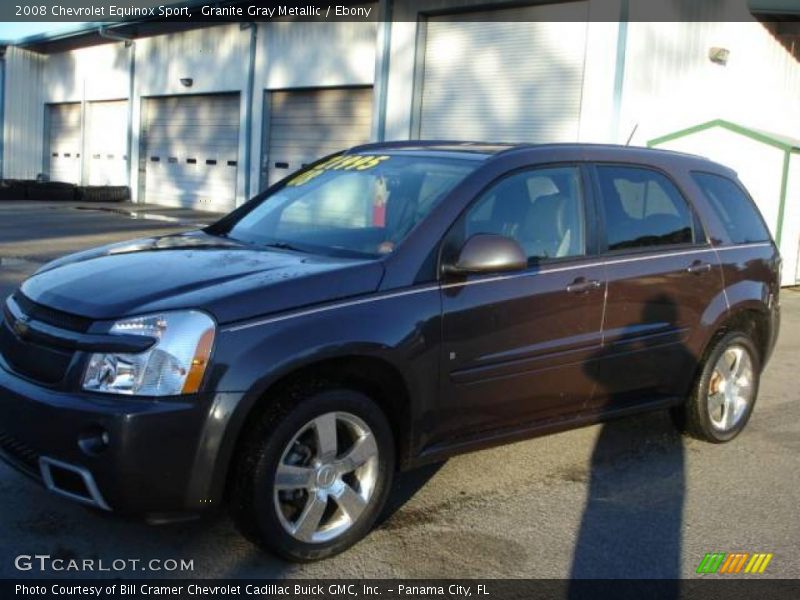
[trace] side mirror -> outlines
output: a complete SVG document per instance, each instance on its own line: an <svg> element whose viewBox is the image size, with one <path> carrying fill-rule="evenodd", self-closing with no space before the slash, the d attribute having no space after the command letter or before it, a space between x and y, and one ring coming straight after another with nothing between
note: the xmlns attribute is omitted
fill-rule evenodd
<svg viewBox="0 0 800 600"><path fill-rule="evenodd" d="M474 273L490 273L521 270L527 268L528 264L527 256L521 246L514 240L500 235L490 234L476 234L467 240L461 250L455 264L444 265L444 272L453 275L462 275Z"/></svg>

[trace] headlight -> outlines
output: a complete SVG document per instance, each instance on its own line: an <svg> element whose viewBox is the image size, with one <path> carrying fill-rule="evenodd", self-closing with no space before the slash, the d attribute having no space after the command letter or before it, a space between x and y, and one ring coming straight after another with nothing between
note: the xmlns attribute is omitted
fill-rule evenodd
<svg viewBox="0 0 800 600"><path fill-rule="evenodd" d="M215 335L215 324L212 318L204 313L193 311L180 312L169 312L120 320L110 330L110 334L140 335L155 338L157 342L145 352L135 354L117 353L92 354L83 379L83 388L90 391L117 394L152 396L166 396L196 393L199 389L207 366Z"/></svg>

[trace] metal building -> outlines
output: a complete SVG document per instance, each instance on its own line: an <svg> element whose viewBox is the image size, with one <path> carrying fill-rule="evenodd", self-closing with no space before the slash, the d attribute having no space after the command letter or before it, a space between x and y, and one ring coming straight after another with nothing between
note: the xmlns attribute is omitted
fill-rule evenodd
<svg viewBox="0 0 800 600"><path fill-rule="evenodd" d="M576 141L645 144L650 140L707 121L720 119L791 138L800 138L800 31L790 3L783 0L721 0L717 2L628 0L581 0L517 3L468 0L380 0L362 5L372 9L365 21L224 23L218 25L137 21L30 38L3 46L0 157L4 178L34 178L39 174L87 185L129 184L134 201L228 210L299 167L333 150L372 140L439 138L531 142ZM788 186L783 223L796 223L800 211L797 186ZM782 248L800 248L800 231L781 232ZM725 161L725 148L711 144L702 148L710 158ZM758 198L766 215L773 211L772 200Z"/></svg>

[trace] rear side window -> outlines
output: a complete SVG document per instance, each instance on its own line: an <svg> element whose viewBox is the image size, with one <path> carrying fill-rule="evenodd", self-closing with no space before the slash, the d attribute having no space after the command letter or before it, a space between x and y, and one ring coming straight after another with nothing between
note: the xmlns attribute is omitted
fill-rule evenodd
<svg viewBox="0 0 800 600"><path fill-rule="evenodd" d="M769 241L770 234L755 205L739 186L731 180L722 176L706 173L694 172L692 176L705 195L709 204L721 221L733 243L743 243Z"/></svg>
<svg viewBox="0 0 800 600"><path fill-rule="evenodd" d="M693 213L686 201L672 182L661 173L646 168L614 166L597 166L605 218L608 251L670 245L690 244L695 241Z"/></svg>

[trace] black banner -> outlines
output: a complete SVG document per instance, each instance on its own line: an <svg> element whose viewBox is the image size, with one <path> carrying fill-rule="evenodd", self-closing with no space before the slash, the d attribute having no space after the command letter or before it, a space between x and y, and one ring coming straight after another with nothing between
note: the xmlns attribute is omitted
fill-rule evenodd
<svg viewBox="0 0 800 600"><path fill-rule="evenodd" d="M677 599L698 600L731 599L784 600L800 598L800 580L790 580L739 578L722 579L716 577L693 580L443 580L196 580L113 580L3 580L0 595L2 599L20 598L55 600L100 598L106 600L123 600L137 598L160 600L195 599L330 600L372 599L391 600L409 599L420 600L446 599L495 600L539 599L590 600L606 599L667 600Z"/></svg>
<svg viewBox="0 0 800 600"><path fill-rule="evenodd" d="M563 10L548 11L546 20L567 21L707 21L711 13L702 9L707 0L698 0L694 9L689 3L674 3L661 0L457 0L448 3L437 0L339 0L335 2L328 0L29 0L12 0L0 2L0 20L11 22L64 22L110 24L156 23L253 22L280 20L315 21L414 21L427 15L451 16L458 20L504 20L503 9L528 7L533 10L515 14L512 20L540 20L539 12L534 9L540 4L564 4ZM800 6L790 0L728 0L723 7L717 3L713 19L729 21L800 21ZM495 16L488 11L498 11Z"/></svg>

